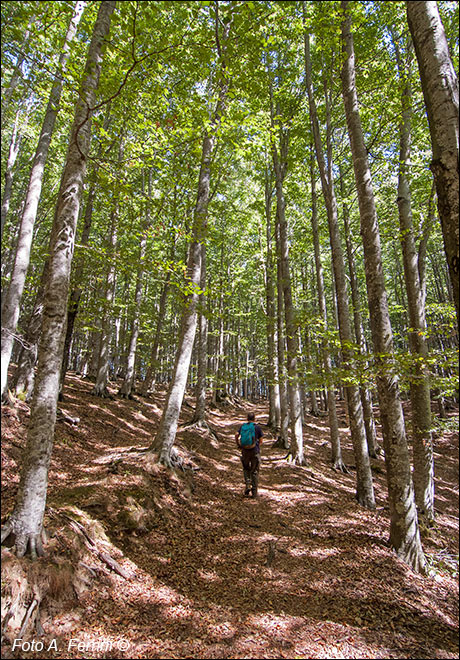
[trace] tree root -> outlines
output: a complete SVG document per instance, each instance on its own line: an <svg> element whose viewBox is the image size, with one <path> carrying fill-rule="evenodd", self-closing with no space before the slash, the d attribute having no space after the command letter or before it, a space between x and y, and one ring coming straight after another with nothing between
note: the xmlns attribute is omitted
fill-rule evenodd
<svg viewBox="0 0 460 660"><path fill-rule="evenodd" d="M8 388L4 393L1 398L1 403L6 406L13 407L15 404L15 398L11 391Z"/></svg>
<svg viewBox="0 0 460 660"><path fill-rule="evenodd" d="M279 435L274 443L272 444L272 448L280 448L286 450L290 449L289 448L289 444L286 444L286 441L282 439L283 438ZM289 454L290 453L286 454L289 455Z"/></svg>
<svg viewBox="0 0 460 660"><path fill-rule="evenodd" d="M337 459L339 460L334 461L332 465L332 469L337 472L341 472L345 474L350 474L351 472L343 462L342 459Z"/></svg>
<svg viewBox="0 0 460 660"><path fill-rule="evenodd" d="M297 454L295 457L290 449L287 454L282 458L288 462L288 463L293 466L298 466L300 467L308 465L304 457L301 459Z"/></svg>
<svg viewBox="0 0 460 660"><path fill-rule="evenodd" d="M168 467L173 469L178 468L184 472L188 470L194 472L198 471L200 468L192 465L191 461L186 461L179 453L174 446L171 450L169 458L169 463Z"/></svg>
<svg viewBox="0 0 460 660"><path fill-rule="evenodd" d="M190 429L195 428L207 431L218 443L220 440L218 434L211 428L207 421L203 420L196 420L192 419L191 421L186 423L182 425L182 428Z"/></svg>
<svg viewBox="0 0 460 660"><path fill-rule="evenodd" d="M39 604L38 598L34 598L28 609L22 622L21 628L18 637L20 639L22 639L27 627L27 625L32 614L34 610Z"/></svg>
<svg viewBox="0 0 460 660"><path fill-rule="evenodd" d="M74 418L70 416L61 409L59 407L57 410L57 421L63 421L73 425L77 425L80 421L80 418L76 417Z"/></svg>
<svg viewBox="0 0 460 660"><path fill-rule="evenodd" d="M54 516L58 515L64 518L68 521L70 527L78 534L83 536L86 547L90 550L104 563L113 571L125 579L130 579L130 574L114 559L107 553L100 551L82 524L75 520L70 516L62 512L49 509L49 513Z"/></svg>
<svg viewBox="0 0 460 660"><path fill-rule="evenodd" d="M3 545L10 536L14 539L15 553L18 558L24 557L29 550L32 561L45 555L42 541L44 532L36 533L17 533L12 522L8 521L1 529L1 544Z"/></svg>
<svg viewBox="0 0 460 660"><path fill-rule="evenodd" d="M113 400L114 398L109 392L107 388L106 386L102 389L101 389L94 387L92 391L90 393L94 396L99 396L97 397Z"/></svg>

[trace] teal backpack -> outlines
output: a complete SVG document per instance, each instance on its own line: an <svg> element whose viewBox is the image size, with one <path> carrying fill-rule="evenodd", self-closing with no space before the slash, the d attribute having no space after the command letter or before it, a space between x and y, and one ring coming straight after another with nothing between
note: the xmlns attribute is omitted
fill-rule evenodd
<svg viewBox="0 0 460 660"><path fill-rule="evenodd" d="M255 427L254 423L250 422L242 425L240 432L240 442L242 447L249 447L255 443Z"/></svg>

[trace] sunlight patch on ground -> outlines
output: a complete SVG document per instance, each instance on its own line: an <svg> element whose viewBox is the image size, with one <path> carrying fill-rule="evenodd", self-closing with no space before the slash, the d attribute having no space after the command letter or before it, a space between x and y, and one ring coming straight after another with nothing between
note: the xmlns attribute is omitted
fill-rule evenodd
<svg viewBox="0 0 460 660"><path fill-rule="evenodd" d="M302 552L290 551L290 553L296 556L308 554L311 557L322 559L332 556L340 554L340 549L336 548L326 548L318 548L314 550L308 550L307 552L303 551Z"/></svg>
<svg viewBox="0 0 460 660"><path fill-rule="evenodd" d="M198 573L199 577L207 582L222 582L222 579L215 571L202 569L198 569L197 573Z"/></svg>

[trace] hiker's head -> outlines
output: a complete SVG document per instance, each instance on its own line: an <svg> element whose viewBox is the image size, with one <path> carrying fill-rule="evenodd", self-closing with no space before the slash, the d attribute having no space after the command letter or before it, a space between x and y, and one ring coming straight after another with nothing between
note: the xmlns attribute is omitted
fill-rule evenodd
<svg viewBox="0 0 460 660"><path fill-rule="evenodd" d="M249 412L247 416L248 421L253 421L255 420L255 416L254 412Z"/></svg>

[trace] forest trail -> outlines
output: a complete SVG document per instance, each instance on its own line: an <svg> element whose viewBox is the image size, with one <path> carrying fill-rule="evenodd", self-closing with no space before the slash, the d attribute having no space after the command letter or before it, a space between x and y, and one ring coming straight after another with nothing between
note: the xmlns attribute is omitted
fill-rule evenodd
<svg viewBox="0 0 460 660"><path fill-rule="evenodd" d="M178 471L177 476L152 461L141 450L148 447L159 420L164 394L155 395L155 399L101 400L90 395L91 384L71 375L62 409L81 420L75 425L58 422L50 476L47 522L53 535L48 548L56 563L69 556L74 568L72 596L64 588L41 609L45 640L58 639L58 650L20 655L6 648L7 657L89 658L68 644L70 638L91 645L91 657L147 658L458 658L458 590L455 576L446 564L438 569L435 577L422 578L397 559L387 545L388 517L383 459L374 460L377 510L366 511L354 501L355 473L337 474L329 466L327 419L307 416L304 435L308 467L289 466L267 430L267 408L253 404L211 408L207 418L218 439L203 431L180 426L177 437L178 452L198 470ZM436 528L424 531L424 549L433 559L443 553L458 554L458 485L458 434L448 432L436 440L439 467L437 489L439 514ZM233 436L249 410L253 410L265 433L258 499L243 498L243 472ZM18 447L24 441L28 407L19 403L15 413L4 416L4 513L8 511L16 495ZM61 512L79 521L100 549L114 558L128 575L128 580L107 569L70 528ZM344 415L341 430L345 463L351 467L354 463ZM187 404L183 406L182 425L192 416ZM111 648L96 646L106 640ZM120 652L124 642L130 648Z"/></svg>

